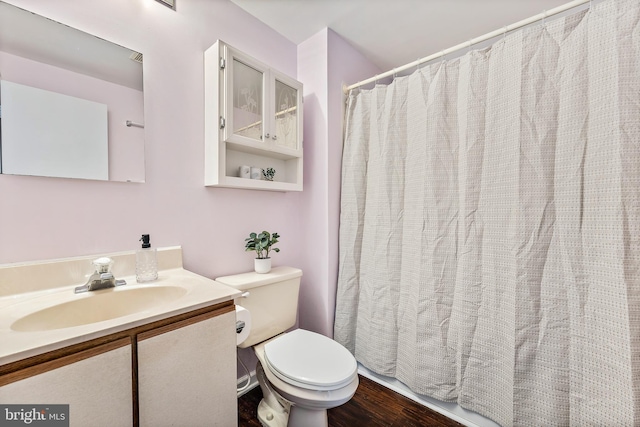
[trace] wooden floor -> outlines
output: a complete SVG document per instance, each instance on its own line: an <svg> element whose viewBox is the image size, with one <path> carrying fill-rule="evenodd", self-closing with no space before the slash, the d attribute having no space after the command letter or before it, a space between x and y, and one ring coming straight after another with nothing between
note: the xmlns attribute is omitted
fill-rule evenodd
<svg viewBox="0 0 640 427"><path fill-rule="evenodd" d="M423 427L462 426L460 424L364 377L360 376L360 384L356 393L350 401L343 405L328 411L329 427L335 427L382 426L393 427ZM257 407L262 397L261 389L257 387L238 399L238 427L262 427L257 417Z"/></svg>

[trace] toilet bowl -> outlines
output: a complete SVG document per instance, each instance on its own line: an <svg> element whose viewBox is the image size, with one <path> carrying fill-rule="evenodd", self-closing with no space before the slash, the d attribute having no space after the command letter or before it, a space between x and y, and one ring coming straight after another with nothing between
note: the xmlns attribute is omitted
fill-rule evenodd
<svg viewBox="0 0 640 427"><path fill-rule="evenodd" d="M251 329L245 341L238 345L242 348L253 347L258 360L256 375L264 396L258 407L258 417L264 426L273 427L295 426L316 427L327 427L327 409L342 405L352 398L358 386L357 363L352 354L337 342L323 335L302 329L296 329L285 332L295 325L299 285L302 274L301 270L289 267L276 267L266 274L248 273L217 278L218 282L234 287L244 292L243 297L236 300L236 304L242 306L251 313Z"/></svg>
<svg viewBox="0 0 640 427"><path fill-rule="evenodd" d="M270 400L259 411L259 418L266 426L327 426L327 410L343 404L352 398L358 386L357 365L352 355L338 343L320 334L300 329L296 329L254 346L254 350L270 387L269 391L275 393L279 406L274 406ZM289 410L288 424L277 424L271 422L279 412ZM286 401L284 405L279 396Z"/></svg>

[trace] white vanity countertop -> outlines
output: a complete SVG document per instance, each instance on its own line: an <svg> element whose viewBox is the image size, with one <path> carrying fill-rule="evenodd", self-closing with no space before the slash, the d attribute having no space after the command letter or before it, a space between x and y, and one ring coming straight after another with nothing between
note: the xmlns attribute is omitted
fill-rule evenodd
<svg viewBox="0 0 640 427"><path fill-rule="evenodd" d="M121 331L205 307L232 300L240 295L240 291L181 268L159 270L157 280L141 284L136 283L135 276L124 276L115 278L126 280L127 285L98 291L75 294L73 288L84 283L76 283L72 285L23 293L15 293L0 297L0 366L9 363L57 349ZM15 321L28 315L53 306L76 301L81 298L100 297L99 293L126 292L140 288L164 287L174 285L183 289L184 294L143 310L102 321L57 329L26 331L18 331L11 328ZM127 298L119 298L120 304L126 304Z"/></svg>

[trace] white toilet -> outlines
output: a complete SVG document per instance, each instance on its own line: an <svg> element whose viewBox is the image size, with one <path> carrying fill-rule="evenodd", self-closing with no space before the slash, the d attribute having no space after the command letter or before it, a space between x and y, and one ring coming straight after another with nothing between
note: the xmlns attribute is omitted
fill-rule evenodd
<svg viewBox="0 0 640 427"><path fill-rule="evenodd" d="M237 346L244 348L252 346L258 359L256 374L264 396L258 408L258 417L263 425L268 427L301 426L328 426L326 410L346 403L353 396L358 386L357 363L352 354L337 342L320 334L301 329L285 332L295 325L298 305L298 294L302 270L290 267L277 267L265 274L258 274L253 272L216 278L219 282L244 292L243 296L235 301L251 313L251 328L247 339Z"/></svg>

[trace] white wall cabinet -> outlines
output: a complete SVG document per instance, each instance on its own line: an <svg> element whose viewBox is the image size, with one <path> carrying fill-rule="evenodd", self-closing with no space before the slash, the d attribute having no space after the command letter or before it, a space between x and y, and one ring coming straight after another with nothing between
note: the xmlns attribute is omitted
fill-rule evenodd
<svg viewBox="0 0 640 427"><path fill-rule="evenodd" d="M0 386L0 401L4 404L40 405L45 404L69 404L69 425L81 427L86 426L131 426L133 422L132 377L132 358L130 340L125 338L118 341L100 346L28 368L18 373L25 378Z"/></svg>
<svg viewBox="0 0 640 427"><path fill-rule="evenodd" d="M280 191L302 191L303 144L302 139L302 84L295 80L273 69L219 40L205 52L205 185L212 186ZM263 169L272 168L276 171L273 181L248 179L241 176L240 166L251 166Z"/></svg>
<svg viewBox="0 0 640 427"><path fill-rule="evenodd" d="M235 329L235 312L230 312L206 320L192 319L138 335L138 385L140 416L140 426L232 426L237 424L237 403L236 394L230 391L236 388Z"/></svg>

